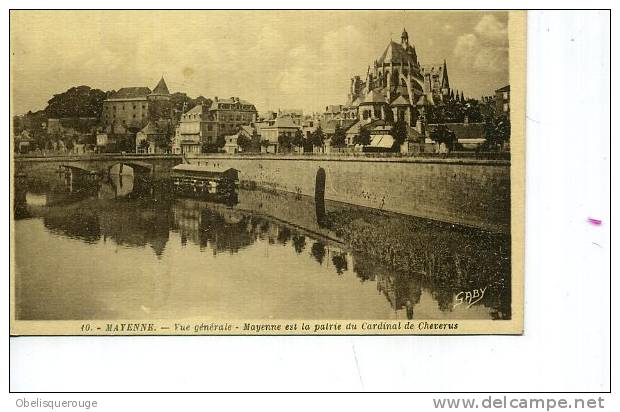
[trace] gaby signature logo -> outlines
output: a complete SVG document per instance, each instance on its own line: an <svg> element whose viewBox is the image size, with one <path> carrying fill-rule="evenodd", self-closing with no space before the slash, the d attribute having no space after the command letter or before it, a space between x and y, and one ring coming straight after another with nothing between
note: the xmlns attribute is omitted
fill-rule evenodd
<svg viewBox="0 0 620 412"><path fill-rule="evenodd" d="M454 308L462 304L466 304L468 309L472 306L480 301L484 296L485 291L487 290L488 286L486 286L483 288L475 289L471 291L462 291L458 293L455 297L456 302L453 307Z"/></svg>

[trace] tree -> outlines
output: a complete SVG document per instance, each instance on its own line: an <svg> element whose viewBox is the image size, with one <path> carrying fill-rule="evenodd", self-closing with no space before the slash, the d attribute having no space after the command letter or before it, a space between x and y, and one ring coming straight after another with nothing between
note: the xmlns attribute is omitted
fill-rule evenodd
<svg viewBox="0 0 620 412"><path fill-rule="evenodd" d="M132 153L135 152L135 136L131 134L127 135L120 135L119 134L117 146L118 144L118 149L122 152Z"/></svg>
<svg viewBox="0 0 620 412"><path fill-rule="evenodd" d="M67 140L66 138L65 145L66 149L70 152L73 151L74 146L74 142L72 138L68 138Z"/></svg>
<svg viewBox="0 0 620 412"><path fill-rule="evenodd" d="M156 146L160 148L164 148L169 149L171 146L172 140L172 136L170 133L166 132L161 134L156 135L155 142Z"/></svg>
<svg viewBox="0 0 620 412"><path fill-rule="evenodd" d="M359 135L355 136L353 141L355 145L359 145L366 146L370 144L371 140L371 135L370 130L364 127L361 127Z"/></svg>
<svg viewBox="0 0 620 412"><path fill-rule="evenodd" d="M280 133L278 137L279 151L290 151L292 144L292 138L287 134L289 133Z"/></svg>
<svg viewBox="0 0 620 412"><path fill-rule="evenodd" d="M448 149L452 150L457 140L455 133L448 128L447 126L443 125L438 125L430 134L431 139L440 144L445 144Z"/></svg>
<svg viewBox="0 0 620 412"><path fill-rule="evenodd" d="M338 125L335 130L334 134L331 139L331 146L334 147L342 147L346 146L346 134L344 130Z"/></svg>
<svg viewBox="0 0 620 412"><path fill-rule="evenodd" d="M485 145L487 149L495 149L499 145L510 140L511 127L509 119L505 116L500 116L498 117L490 117L486 120L484 129L486 142Z"/></svg>
<svg viewBox="0 0 620 412"><path fill-rule="evenodd" d="M323 147L326 138L320 126L311 134L311 139L313 146L318 147Z"/></svg>
<svg viewBox="0 0 620 412"><path fill-rule="evenodd" d="M237 145L243 150L241 151L249 151L252 145L252 140L245 135L243 134L239 134L237 141Z"/></svg>
<svg viewBox="0 0 620 412"><path fill-rule="evenodd" d="M302 148L304 144L304 137L303 133L301 129L297 129L293 137L292 142L292 143L294 146Z"/></svg>
<svg viewBox="0 0 620 412"><path fill-rule="evenodd" d="M84 86L73 87L62 93L53 96L48 102L45 112L48 118L79 117L94 117L99 118L101 114L103 106L103 102L106 98L106 93L98 89L92 89L88 86Z"/></svg>
<svg viewBox="0 0 620 412"><path fill-rule="evenodd" d="M401 119L396 122L391 130L391 134L394 139L394 142L392 148L395 151L400 151L400 147L406 140L408 136L408 126L406 122Z"/></svg>
<svg viewBox="0 0 620 412"><path fill-rule="evenodd" d="M215 142L212 142L208 141L202 144L202 145L201 149L203 153L217 153L221 150L220 149L224 147L225 143L225 135L221 135L216 138Z"/></svg>

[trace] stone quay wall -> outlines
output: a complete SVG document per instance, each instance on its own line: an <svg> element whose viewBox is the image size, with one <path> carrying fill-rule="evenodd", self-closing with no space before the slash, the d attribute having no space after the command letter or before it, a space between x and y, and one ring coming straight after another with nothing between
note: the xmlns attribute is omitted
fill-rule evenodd
<svg viewBox="0 0 620 412"><path fill-rule="evenodd" d="M496 232L510 233L510 162L506 160L456 159L398 157L353 157L282 155L225 155L217 154L187 157L190 164L202 165L223 171L231 167L239 170L241 185L254 186L300 194L314 196L317 174L321 168L325 173L325 199L446 222L475 227Z"/></svg>

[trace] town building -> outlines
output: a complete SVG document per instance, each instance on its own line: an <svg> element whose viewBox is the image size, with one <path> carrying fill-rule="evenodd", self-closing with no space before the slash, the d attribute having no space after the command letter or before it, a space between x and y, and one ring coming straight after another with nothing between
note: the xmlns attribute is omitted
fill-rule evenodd
<svg viewBox="0 0 620 412"><path fill-rule="evenodd" d="M240 132L240 131L234 134L225 136L224 152L230 154L234 154L240 152L241 150L238 144L238 140Z"/></svg>
<svg viewBox="0 0 620 412"><path fill-rule="evenodd" d="M277 115L277 117L290 117L294 124L301 126L304 117L303 112L301 109L286 109L280 110L279 108Z"/></svg>
<svg viewBox="0 0 620 412"><path fill-rule="evenodd" d="M225 135L235 133L242 125L249 125L257 120L257 112L256 108L253 104L238 97L232 97L228 99L221 99L216 96L214 99L209 111L215 123L215 136Z"/></svg>
<svg viewBox="0 0 620 412"><path fill-rule="evenodd" d="M496 114L499 115L503 115L510 116L510 84L503 87L495 90L495 94Z"/></svg>
<svg viewBox="0 0 620 412"><path fill-rule="evenodd" d="M135 144L136 148L136 153L157 154L169 153L170 150L167 142L167 138L169 131L169 123L163 119L159 121L151 121L147 123L147 125L136 134L136 140Z"/></svg>
<svg viewBox="0 0 620 412"><path fill-rule="evenodd" d="M292 140L298 130L301 130L301 127L295 124L289 115L284 117L280 117L275 120L272 125L261 128L261 140L262 138L261 152L268 153L275 153L280 152L280 136Z"/></svg>
<svg viewBox="0 0 620 412"><path fill-rule="evenodd" d="M103 103L103 108L101 118L101 123L105 132L110 132L114 129L118 130L122 129L126 132L136 132L145 127L150 120L158 120L161 118L170 118L172 112L169 104L170 98L170 93L163 77L153 90L147 87L125 87L120 89L108 97Z"/></svg>
<svg viewBox="0 0 620 412"><path fill-rule="evenodd" d="M325 111L323 114L323 119L327 121L340 119L343 111L344 105L338 104L340 105L330 105L326 106Z"/></svg>
<svg viewBox="0 0 620 412"><path fill-rule="evenodd" d="M14 148L15 152L22 153L26 153L30 150L32 145L34 145L35 141L28 130L24 130L15 136L14 137Z"/></svg>
<svg viewBox="0 0 620 412"><path fill-rule="evenodd" d="M176 128L172 146L173 153L185 154L186 153L200 153L201 144L215 144L217 136L217 125L213 115L210 111L210 107L200 104L182 114L179 122Z"/></svg>

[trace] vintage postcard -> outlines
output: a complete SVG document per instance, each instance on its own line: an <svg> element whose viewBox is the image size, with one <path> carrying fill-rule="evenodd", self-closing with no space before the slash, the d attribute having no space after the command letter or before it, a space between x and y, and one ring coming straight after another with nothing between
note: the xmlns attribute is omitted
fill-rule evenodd
<svg viewBox="0 0 620 412"><path fill-rule="evenodd" d="M12 130L11 305L11 335L365 335L434 334L519 334L523 332L524 154L526 12L501 11L297 11L13 10L10 14L10 65Z"/></svg>

